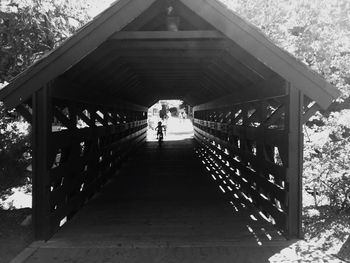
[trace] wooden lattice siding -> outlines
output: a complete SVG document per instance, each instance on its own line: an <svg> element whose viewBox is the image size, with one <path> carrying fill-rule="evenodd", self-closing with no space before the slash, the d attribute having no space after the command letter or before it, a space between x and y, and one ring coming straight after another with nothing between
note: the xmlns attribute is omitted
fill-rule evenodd
<svg viewBox="0 0 350 263"><path fill-rule="evenodd" d="M71 218L114 174L125 158L136 146L145 140L147 127L147 115L145 111L136 110L125 108L98 105L54 98L50 96L45 87L36 94L31 102L22 105L17 109L32 123L33 133L33 166L34 176L33 181L35 224L37 238L47 239L60 228L63 223Z"/></svg>
<svg viewBox="0 0 350 263"><path fill-rule="evenodd" d="M290 211L289 181L287 177L289 164L289 107L289 95L282 96L235 104L230 107L220 108L220 107L208 110L195 111L194 116L195 137L201 143L200 154L208 157L206 165L216 166L218 173L213 175L218 177L222 190L228 193L239 190L241 197L252 203L264 214L266 218L286 235L290 235L290 221L297 217L288 215L299 211Z"/></svg>

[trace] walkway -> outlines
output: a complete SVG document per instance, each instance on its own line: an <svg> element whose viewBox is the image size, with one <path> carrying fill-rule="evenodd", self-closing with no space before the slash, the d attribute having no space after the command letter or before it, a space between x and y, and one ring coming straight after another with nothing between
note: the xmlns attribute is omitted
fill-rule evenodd
<svg viewBox="0 0 350 263"><path fill-rule="evenodd" d="M252 210L242 208L240 203L233 203L235 199L224 194L201 163L195 151L195 143L191 138L181 141L165 141L161 149L156 142L149 142L132 157L114 180L108 184L100 194L89 203L48 242L43 244L25 263L44 262L121 262L125 263L168 262L267 262L270 257L290 244Z"/></svg>

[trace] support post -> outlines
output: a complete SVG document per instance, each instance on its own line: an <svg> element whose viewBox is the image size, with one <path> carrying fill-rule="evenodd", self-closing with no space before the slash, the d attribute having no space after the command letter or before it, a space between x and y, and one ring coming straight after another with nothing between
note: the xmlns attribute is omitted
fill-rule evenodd
<svg viewBox="0 0 350 263"><path fill-rule="evenodd" d="M301 91L295 88L289 83L287 83L288 99L289 97L288 109L286 119L287 123L286 127L288 132L288 167L287 171L288 193L288 208L287 231L288 238L302 238L301 222L302 214L302 181L303 159L303 135L302 131L303 119L303 95Z"/></svg>
<svg viewBox="0 0 350 263"><path fill-rule="evenodd" d="M33 94L32 103L33 107L32 126L32 147L33 157L32 161L33 171L33 216L35 239L40 240L46 240L51 236L52 232L50 213L50 201L49 197L50 191L49 168L49 140L52 129L51 127L52 105L49 94L49 86L46 85Z"/></svg>

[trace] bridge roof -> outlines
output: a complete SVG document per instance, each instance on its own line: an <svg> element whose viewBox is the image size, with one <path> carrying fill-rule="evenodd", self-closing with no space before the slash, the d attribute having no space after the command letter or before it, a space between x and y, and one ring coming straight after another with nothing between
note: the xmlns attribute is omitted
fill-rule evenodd
<svg viewBox="0 0 350 263"><path fill-rule="evenodd" d="M194 106L230 95L242 100L277 95L285 92L280 80L286 80L318 104L322 108L326 109L339 94L338 90L321 77L274 44L254 26L241 18L216 0L176 0L172 1L154 0L119 0L61 45L13 79L10 84L0 91L0 98L9 107L15 107L30 98L33 93L48 83L58 87L54 90L57 96L86 100L94 100L111 103L127 101L144 106L149 106L159 99L169 99L173 98L184 99Z"/></svg>

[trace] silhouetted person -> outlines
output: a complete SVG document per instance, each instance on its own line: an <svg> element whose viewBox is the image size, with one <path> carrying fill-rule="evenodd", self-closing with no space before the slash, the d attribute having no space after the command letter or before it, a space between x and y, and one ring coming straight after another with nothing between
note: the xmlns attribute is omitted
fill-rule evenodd
<svg viewBox="0 0 350 263"><path fill-rule="evenodd" d="M165 127L163 126L161 121L159 121L157 127L155 129L157 132L157 139L158 139L160 138L158 137L163 138L163 129L165 132Z"/></svg>

